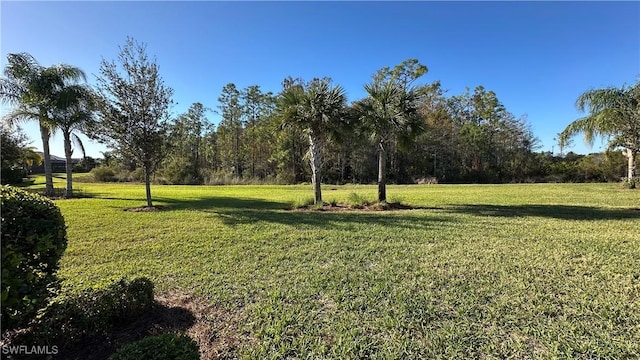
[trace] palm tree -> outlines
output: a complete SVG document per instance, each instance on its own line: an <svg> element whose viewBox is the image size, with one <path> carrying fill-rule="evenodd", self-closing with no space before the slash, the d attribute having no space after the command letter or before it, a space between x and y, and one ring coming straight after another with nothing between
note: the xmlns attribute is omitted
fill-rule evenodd
<svg viewBox="0 0 640 360"><path fill-rule="evenodd" d="M330 79L326 78L320 79L316 78L307 84L296 84L285 89L281 95L279 105L281 109L282 118L284 126L291 126L302 130L308 138L309 144L309 149L308 153L312 172L312 182L314 190L314 204L322 204L321 183L321 168L322 164L321 153L323 143L327 137L338 138L343 124L346 106L346 94L341 86L332 87Z"/></svg>
<svg viewBox="0 0 640 360"><path fill-rule="evenodd" d="M66 81L73 80L85 79L86 77L83 71L76 67L62 64L46 67L41 66L30 54L24 53L10 54L6 57L8 61L4 71L5 77L0 79L0 100L16 107L5 116L5 121L12 122L35 120L39 122L41 137L43 144L44 162L46 183L45 194L49 196L53 194L53 186L50 156L49 141L54 123L52 116L52 110L55 105L55 95L64 85Z"/></svg>
<svg viewBox="0 0 640 360"><path fill-rule="evenodd" d="M624 148L623 154L628 158L628 166L627 177L630 182L636 176L635 157L640 151L640 80L634 85L629 87L625 86L618 88L612 87L601 89L589 90L580 95L576 102L576 107L583 112L587 109L588 115L573 122L562 132L560 138L561 142L566 143L570 137L578 133L584 133L584 141L591 147L595 136L609 136L609 148Z"/></svg>
<svg viewBox="0 0 640 360"><path fill-rule="evenodd" d="M24 148L21 155L23 166L25 170L34 165L32 164L41 165L43 161L42 156L37 152L35 147L30 146Z"/></svg>
<svg viewBox="0 0 640 360"><path fill-rule="evenodd" d="M378 150L378 201L382 204L386 203L386 175L387 147L395 139L400 140L401 144L408 144L423 128L418 109L418 102L422 95L422 88L409 85L413 80L407 81L405 77L401 79L384 69L376 75L371 83L364 86L368 97L355 103L354 107L358 113L362 125L370 135Z"/></svg>
<svg viewBox="0 0 640 360"><path fill-rule="evenodd" d="M59 129L63 133L66 171L66 186L65 197L69 198L73 196L72 175L72 169L73 165L71 159L73 153L72 142L76 144L81 150L85 158L86 154L82 141L75 132L85 130L88 124L92 120L94 105L94 95L89 87L81 85L69 85L62 88L56 97L56 106L53 114L55 129Z"/></svg>

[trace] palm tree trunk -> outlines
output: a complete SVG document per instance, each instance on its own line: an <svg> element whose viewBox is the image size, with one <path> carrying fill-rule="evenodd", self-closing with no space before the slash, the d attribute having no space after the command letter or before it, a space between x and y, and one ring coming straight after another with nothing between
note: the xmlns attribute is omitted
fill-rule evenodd
<svg viewBox="0 0 640 360"><path fill-rule="evenodd" d="M71 163L72 150L71 141L69 132L64 132L64 143L65 157L66 163L65 161L66 173L66 186L65 197L70 199L73 195L72 182L72 161Z"/></svg>
<svg viewBox="0 0 640 360"><path fill-rule="evenodd" d="M378 178L378 201L381 203L386 203L386 153L384 145L381 140L378 145L379 145Z"/></svg>
<svg viewBox="0 0 640 360"><path fill-rule="evenodd" d="M152 207L151 191L150 186L150 177L151 173L150 164L145 163L144 165L145 181L146 195L147 205L148 207Z"/></svg>
<svg viewBox="0 0 640 360"><path fill-rule="evenodd" d="M321 161L320 147L318 141L314 135L312 131L309 135L309 140L310 162L311 167L312 171L312 182L314 190L314 204L322 204L321 184L320 167Z"/></svg>
<svg viewBox="0 0 640 360"><path fill-rule="evenodd" d="M628 180L630 181L634 178L636 173L635 158L635 152L631 149L626 149L626 154L628 158Z"/></svg>
<svg viewBox="0 0 640 360"><path fill-rule="evenodd" d="M45 196L52 196L54 192L52 177L52 171L50 153L49 146L50 134L50 130L45 126L41 122L40 127L40 131L43 144L43 151L44 157L43 159L45 175Z"/></svg>
<svg viewBox="0 0 640 360"><path fill-rule="evenodd" d="M346 157L344 153L342 152L340 152L340 176L340 184L344 184L345 182L344 178L345 178L346 165L346 161L345 159Z"/></svg>

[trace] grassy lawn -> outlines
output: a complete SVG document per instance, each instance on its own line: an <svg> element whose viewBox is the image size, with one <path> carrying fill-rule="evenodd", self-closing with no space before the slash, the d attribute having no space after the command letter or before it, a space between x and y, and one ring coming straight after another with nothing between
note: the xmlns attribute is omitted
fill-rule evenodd
<svg viewBox="0 0 640 360"><path fill-rule="evenodd" d="M388 186L389 199L424 208L389 212L298 212L284 210L292 204L302 203L312 196L312 186L152 186L155 203L166 207L160 212L127 212L122 209L144 205L143 185L76 183L86 198L57 201L68 224L69 244L60 270L67 288L91 287L108 279L145 274L154 281L158 295L176 291L203 298L235 319L232 335L221 319L217 335L235 338L237 344L221 356L259 358L548 358L640 358L640 191L623 190L616 184L434 185ZM324 200L346 201L353 191L373 201L377 192L375 186L354 185L334 186L323 186ZM41 187L41 180L30 187Z"/></svg>

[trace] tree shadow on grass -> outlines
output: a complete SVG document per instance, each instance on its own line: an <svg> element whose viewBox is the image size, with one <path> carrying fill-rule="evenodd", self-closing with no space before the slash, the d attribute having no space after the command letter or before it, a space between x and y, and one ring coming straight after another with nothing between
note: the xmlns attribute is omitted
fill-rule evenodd
<svg viewBox="0 0 640 360"><path fill-rule="evenodd" d="M187 309L171 304L162 304L156 301L148 312L141 314L139 318L132 322L127 324L123 324L113 329L104 336L97 336L86 339L81 343L65 348L60 349L60 354L66 359L75 359L79 360L84 359L107 359L121 347L125 345L142 339L146 337L151 336L168 333L176 333L183 332L195 324L196 320L195 314Z"/></svg>
<svg viewBox="0 0 640 360"><path fill-rule="evenodd" d="M77 188L73 188L73 196L69 198L65 196L66 192L66 188L62 187L54 187L52 195L48 196L45 193L45 187L29 188L23 187L22 189L28 192L34 193L42 196L47 197L52 200L63 200L74 199L95 198L99 198L99 196L93 193L87 192L81 189Z"/></svg>
<svg viewBox="0 0 640 360"><path fill-rule="evenodd" d="M427 215L410 215L394 213L368 212L302 212L280 211L265 211L249 210L247 211L218 211L217 213L223 223L231 226L253 224L260 222L274 223L283 225L325 228L354 229L359 226L377 226L387 228L412 229L424 229L443 226L445 222L451 222L452 218Z"/></svg>
<svg viewBox="0 0 640 360"><path fill-rule="evenodd" d="M259 199L247 198L221 197L208 197L188 199L176 199L161 197L154 197L154 202L165 203L168 210L205 210L228 209L236 209L241 210L245 209L252 210L284 210L292 205L288 203L271 201Z"/></svg>
<svg viewBox="0 0 640 360"><path fill-rule="evenodd" d="M121 322L108 329L99 329L95 331L88 331L78 330L72 337L58 334L53 338L44 339L27 331L21 331L10 335L3 340L9 346L26 346L30 349L33 346L48 344L57 346L57 356L45 355L40 356L35 354L10 356L9 359L48 359L87 360L98 360L107 359L124 345L151 336L167 333L176 333L183 332L192 327L197 321L196 315L189 309L174 303L165 301L161 302L156 300L148 311L137 314L136 318ZM72 331L67 328L67 332Z"/></svg>
<svg viewBox="0 0 640 360"><path fill-rule="evenodd" d="M522 205L471 205L451 205L448 211L456 213L460 213L484 216L505 217L541 217L565 220L613 220L640 219L640 209L628 208L620 208L610 209L597 207L564 205L544 205L540 204Z"/></svg>
<svg viewBox="0 0 640 360"><path fill-rule="evenodd" d="M453 220L449 217L435 216L431 213L416 213L412 211L397 212L375 211L339 211L334 212L320 211L290 211L292 204L288 203L248 198L214 197L193 199L181 199L155 198L160 203L167 204L163 211L182 210L190 210L208 213L221 220L224 224L232 226L256 224L262 222L294 226L308 226L326 228L349 228L364 224L374 226L409 228L415 229L432 227Z"/></svg>

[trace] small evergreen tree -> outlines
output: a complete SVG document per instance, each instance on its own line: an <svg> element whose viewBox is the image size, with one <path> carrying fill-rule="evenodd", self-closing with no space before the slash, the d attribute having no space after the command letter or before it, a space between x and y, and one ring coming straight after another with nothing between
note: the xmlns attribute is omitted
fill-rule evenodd
<svg viewBox="0 0 640 360"><path fill-rule="evenodd" d="M152 174L165 155L167 124L173 90L165 85L159 73L159 68L155 61L150 61L146 53L146 46L128 37L125 46L120 48L118 59L119 65L114 62L102 61L97 86L99 94L98 120L93 137L102 141L115 150L134 161L144 169L147 206L152 207L150 184Z"/></svg>

